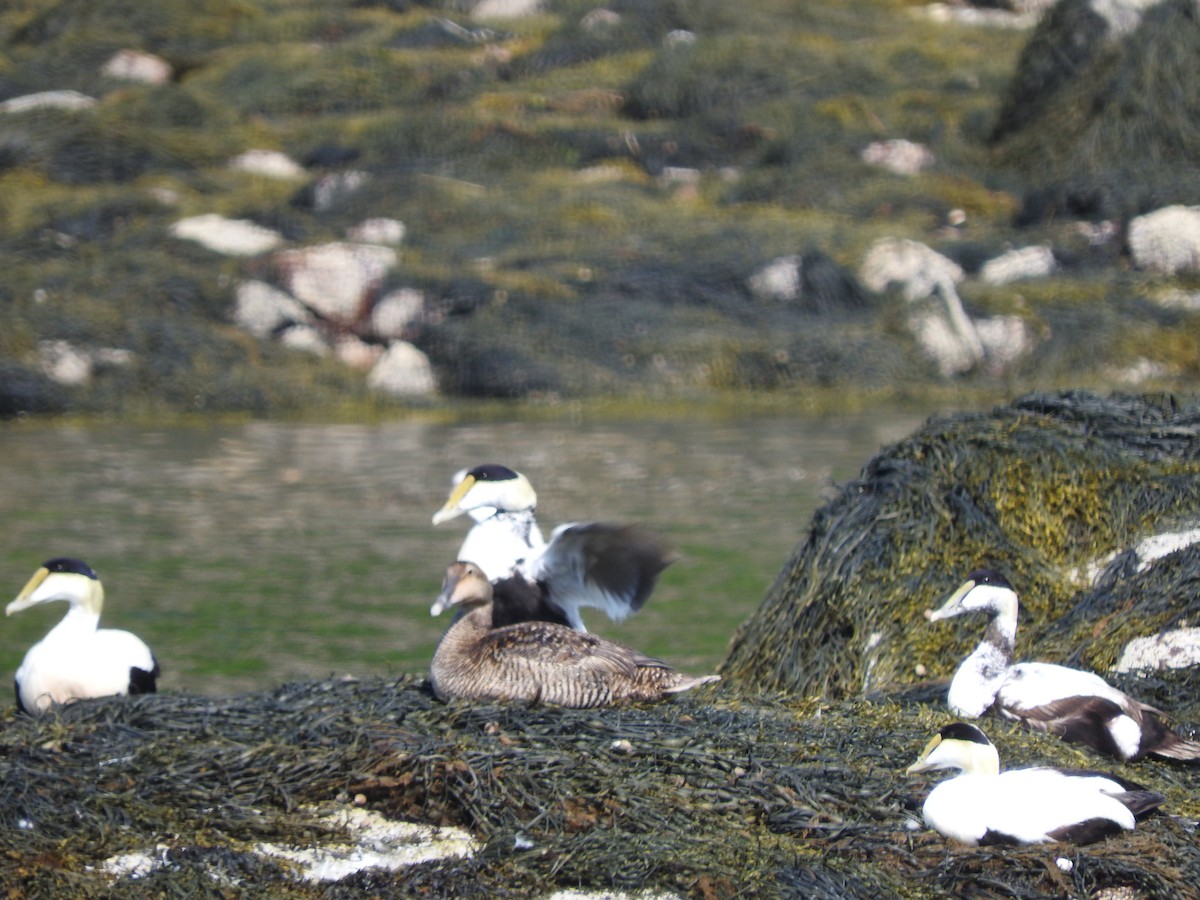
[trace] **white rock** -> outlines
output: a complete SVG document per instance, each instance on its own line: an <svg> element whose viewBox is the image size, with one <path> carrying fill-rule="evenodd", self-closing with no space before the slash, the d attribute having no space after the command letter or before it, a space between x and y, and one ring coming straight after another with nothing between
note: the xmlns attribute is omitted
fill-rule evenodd
<svg viewBox="0 0 1200 900"><path fill-rule="evenodd" d="M1200 542L1200 527L1179 531L1159 533L1143 539L1134 549L1138 560L1137 572L1143 572L1155 561L1173 553L1191 546Z"/></svg>
<svg viewBox="0 0 1200 900"><path fill-rule="evenodd" d="M676 29L671 31L664 37L663 42L665 46L677 48L689 47L695 44L697 40L696 34L690 30L682 29Z"/></svg>
<svg viewBox="0 0 1200 900"><path fill-rule="evenodd" d="M914 309L909 316L908 325L926 357L933 362L943 377L951 377L968 371L978 364L982 357L982 348L972 328L965 338L962 328L956 326L951 317L946 315L945 309L938 309L931 296L920 309ZM956 293L949 305L960 304Z"/></svg>
<svg viewBox="0 0 1200 900"><path fill-rule="evenodd" d="M403 288L389 293L376 304L371 313L370 322L371 333L380 339L391 340L402 338L410 326L422 316L425 303L424 292L411 288Z"/></svg>
<svg viewBox="0 0 1200 900"><path fill-rule="evenodd" d="M313 186L313 208L319 211L328 210L344 198L358 191L370 181L370 175L365 172L352 170L344 172L333 173L321 176Z"/></svg>
<svg viewBox="0 0 1200 900"><path fill-rule="evenodd" d="M315 356L322 357L329 355L330 347L317 329L309 325L298 325L285 329L280 335L279 340L282 345L291 349L307 352Z"/></svg>
<svg viewBox="0 0 1200 900"><path fill-rule="evenodd" d="M935 2L919 7L913 7L914 13L939 24L954 23L975 27L1017 28L1021 29L1034 27L1040 17L1040 13L1002 10L998 9L982 9L974 7L940 2Z"/></svg>
<svg viewBox="0 0 1200 900"><path fill-rule="evenodd" d="M135 358L134 353L130 350L122 348L97 348L90 354L95 367L104 367L119 368L132 364Z"/></svg>
<svg viewBox="0 0 1200 900"><path fill-rule="evenodd" d="M483 0L473 8L472 17L477 20L514 18L532 16L541 11L542 5L542 0Z"/></svg>
<svg viewBox="0 0 1200 900"><path fill-rule="evenodd" d="M1128 242L1134 262L1140 268L1165 274L1200 271L1200 207L1175 205L1163 208L1130 220L1128 232Z"/></svg>
<svg viewBox="0 0 1200 900"><path fill-rule="evenodd" d="M347 234L348 240L364 243L386 245L398 245L402 242L406 232L405 224L397 219L379 217L368 219L349 229Z"/></svg>
<svg viewBox="0 0 1200 900"><path fill-rule="evenodd" d="M308 310L289 294L261 281L247 281L238 285L235 293L236 301L234 318L237 325L259 338L267 338L281 326L289 323L302 324L311 322L312 316Z"/></svg>
<svg viewBox="0 0 1200 900"><path fill-rule="evenodd" d="M901 175L916 175L934 163L935 157L925 146L905 139L894 139L883 141L873 142L863 149L860 155L864 162Z"/></svg>
<svg viewBox="0 0 1200 900"><path fill-rule="evenodd" d="M900 238L885 238L877 241L869 248L859 271L859 278L866 287L875 292L883 292L890 284L898 284L904 287L906 296L910 299L926 296L938 285L946 283L953 285L961 282L964 276L963 269L951 260L919 242Z"/></svg>
<svg viewBox="0 0 1200 900"><path fill-rule="evenodd" d="M125 49L119 51L107 60L101 69L101 74L108 77L140 83L160 85L171 81L173 74L173 68L167 61L153 54L135 50Z"/></svg>
<svg viewBox="0 0 1200 900"><path fill-rule="evenodd" d="M1119 672L1184 668L1200 664L1200 628L1188 627L1173 630L1153 636L1135 638L1126 645L1114 669Z"/></svg>
<svg viewBox="0 0 1200 900"><path fill-rule="evenodd" d="M367 385L376 390L399 396L424 396L436 392L436 381L427 356L411 344L400 340L391 344L367 377Z"/></svg>
<svg viewBox="0 0 1200 900"><path fill-rule="evenodd" d="M860 268L859 277L864 285L878 293L892 284L900 284L910 307L908 326L924 352L944 377L960 374L978 365L984 358L984 348L974 324L966 314L955 286L964 276L961 267L921 243L905 239L887 238L874 242Z"/></svg>
<svg viewBox="0 0 1200 900"><path fill-rule="evenodd" d="M691 167L678 167L668 166L663 168L659 178L660 183L667 186L675 185L694 186L699 185L701 178L701 170Z"/></svg>
<svg viewBox="0 0 1200 900"><path fill-rule="evenodd" d="M263 149L251 149L235 157L230 163L231 168L253 174L276 179L294 179L306 176L306 170L287 155L279 151Z"/></svg>
<svg viewBox="0 0 1200 900"><path fill-rule="evenodd" d="M1160 4L1163 0L1091 0L1089 5L1094 12L1106 20L1110 39L1118 38L1133 31L1141 24L1143 11Z"/></svg>
<svg viewBox="0 0 1200 900"><path fill-rule="evenodd" d="M597 31L618 26L622 20L622 15L612 10L602 7L591 10L581 19L580 24L584 31Z"/></svg>
<svg viewBox="0 0 1200 900"><path fill-rule="evenodd" d="M1025 320L1017 316L996 316L974 320L974 326L984 352L984 364L990 375L1002 375L1012 363L1028 355L1032 350L1035 342L1031 329Z"/></svg>
<svg viewBox="0 0 1200 900"><path fill-rule="evenodd" d="M352 325L362 317L372 296L388 273L397 264L397 252L391 248L368 244L336 242L300 249L284 251L276 255L274 260L290 293L306 306L325 318L343 325Z"/></svg>
<svg viewBox="0 0 1200 900"><path fill-rule="evenodd" d="M17 113L45 109L77 110L95 106L97 102L94 98L73 90L59 90L42 92L16 97L0 103L0 112Z"/></svg>
<svg viewBox="0 0 1200 900"><path fill-rule="evenodd" d="M980 269L980 280L991 285L1003 285L1019 280L1047 276L1055 270L1056 262L1052 251L1048 246L1038 245L1013 250L987 261Z"/></svg>
<svg viewBox="0 0 1200 900"><path fill-rule="evenodd" d="M354 336L347 335L338 338L334 345L334 357L344 365L362 371L371 370L378 362L385 350L378 345L369 344Z"/></svg>
<svg viewBox="0 0 1200 900"><path fill-rule="evenodd" d="M274 249L283 243L283 237L276 232L247 220L229 219L218 214L206 214L179 220L170 227L171 234L177 238L195 241L211 251L230 256L253 256Z"/></svg>
<svg viewBox="0 0 1200 900"><path fill-rule="evenodd" d="M748 284L753 293L767 299L792 301L799 298L801 291L802 257L798 255L790 255L775 259L759 270L750 277Z"/></svg>
<svg viewBox="0 0 1200 900"><path fill-rule="evenodd" d="M57 383L68 386L77 386L85 384L90 381L93 369L93 362L90 354L73 346L70 342L63 340L45 340L38 343L38 358L39 366L44 374Z"/></svg>

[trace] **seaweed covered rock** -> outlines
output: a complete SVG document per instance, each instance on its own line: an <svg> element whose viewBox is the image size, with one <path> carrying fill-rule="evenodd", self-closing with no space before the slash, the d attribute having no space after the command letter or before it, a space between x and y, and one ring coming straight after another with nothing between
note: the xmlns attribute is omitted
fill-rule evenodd
<svg viewBox="0 0 1200 900"><path fill-rule="evenodd" d="M981 896L1094 896L1103 888L1129 887L1144 897L1186 896L1200 878L1200 851L1185 821L1196 814L1200 769L1181 770L1169 780L1149 771L1125 772L1166 795L1171 815L1155 817L1133 833L1074 854L1070 873L1048 864L1047 847L955 849L918 821L931 780L901 771L946 719L920 703L790 704L777 697L712 696L644 707L584 710L521 704L437 703L419 676L400 679L297 683L246 695L216 698L166 694L78 702L38 719L8 717L0 734L0 885L9 896L92 898L269 894L278 898L390 896L547 898L566 888L606 892L649 890L662 897L847 898ZM1011 766L1043 760L1070 765L1072 752L1060 742L996 725L988 733Z"/></svg>
<svg viewBox="0 0 1200 900"><path fill-rule="evenodd" d="M810 534L783 569L757 612L741 626L719 671L738 686L842 698L949 676L982 636L983 624L929 625L922 613L938 605L974 567L1004 571L1022 598L1016 658L1062 662L1108 674L1132 641L1185 627L1200 617L1200 547L1195 543L1200 515L1200 403L1183 404L1168 397L1147 398L1066 393L1027 396L989 413L956 415L934 420L902 442L883 450L815 516ZM1200 715L1200 667L1175 672L1172 684L1149 697L1134 684L1131 692L1192 722Z"/></svg>
<svg viewBox="0 0 1200 900"><path fill-rule="evenodd" d="M1004 160L1040 183L1025 204L1039 209L1023 213L1025 220L1078 213L1091 218L1124 217L1172 202L1195 202L1197 187L1193 163L1200 149L1200 8L1193 0L1164 0L1155 4L1129 0L1062 0L1046 13L1023 51L990 137ZM1053 200L1042 189L1049 183L1062 186ZM1144 195L1156 190L1153 201Z"/></svg>

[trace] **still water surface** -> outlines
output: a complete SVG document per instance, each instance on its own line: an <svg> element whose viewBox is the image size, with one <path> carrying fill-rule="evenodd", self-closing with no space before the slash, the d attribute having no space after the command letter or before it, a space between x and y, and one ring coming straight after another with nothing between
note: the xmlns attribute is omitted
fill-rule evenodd
<svg viewBox="0 0 1200 900"><path fill-rule="evenodd" d="M851 479L879 448L912 432L924 415L874 412L819 419L791 417L578 423L560 421L465 424L398 422L360 426L262 423L187 427L8 427L0 430L0 600L9 601L43 560L76 555L96 568L107 590L104 624L134 630L153 647L164 667L160 688L208 694L264 688L290 680L335 675L389 675L424 670L447 621L429 617L428 608L470 522L464 517L434 528L429 519L446 497L455 470L482 462L502 462L527 473L539 494L539 519L545 531L566 520L597 519L636 521L663 532L683 557L663 574L658 589L642 612L619 626L590 610L589 627L692 671L709 671L720 662L733 629L755 609L835 484ZM0 677L10 677L26 648L57 622L66 607L55 603L0 621Z"/></svg>

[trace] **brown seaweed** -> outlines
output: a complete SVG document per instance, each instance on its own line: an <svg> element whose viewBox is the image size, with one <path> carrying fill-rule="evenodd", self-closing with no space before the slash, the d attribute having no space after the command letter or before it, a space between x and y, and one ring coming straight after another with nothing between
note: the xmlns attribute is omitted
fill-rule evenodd
<svg viewBox="0 0 1200 900"><path fill-rule="evenodd" d="M944 714L921 703L885 699L821 705L771 695L753 699L716 691L666 704L590 711L517 704L437 703L421 678L412 679L297 683L260 693L220 698L168 694L78 702L36 721L15 715L5 723L0 771L0 886L13 897L239 896L264 890L278 897L423 896L538 896L566 886L618 891L651 888L687 897L1025 897L1086 894L1102 886L1134 886L1145 897L1185 896L1200 879L1200 853L1193 830L1200 769L1140 765L1125 772L1168 796L1166 809L1131 834L1090 847L957 848L920 825L920 805L932 781L902 774ZM331 885L296 880L285 863L255 854L259 841L311 846L340 838L311 811L356 802L393 818L467 828L482 845L474 856L423 863L395 872L368 869ZM1013 766L1039 760L1078 765L1079 752L1055 740L996 724L990 733ZM96 869L105 858L151 848L162 864L146 876L116 880ZM1054 865L1061 855L1075 864L1069 873Z"/></svg>

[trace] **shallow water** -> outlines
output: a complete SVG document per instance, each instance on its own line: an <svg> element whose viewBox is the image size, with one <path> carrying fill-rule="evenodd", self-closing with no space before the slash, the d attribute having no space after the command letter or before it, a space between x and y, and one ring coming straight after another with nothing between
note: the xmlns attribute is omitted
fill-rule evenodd
<svg viewBox="0 0 1200 900"><path fill-rule="evenodd" d="M446 497L454 471L484 461L502 462L527 473L539 494L539 519L545 530L568 519L634 520L664 533L683 557L665 572L646 609L619 626L592 611L588 626L693 672L709 671L720 662L733 629L750 614L807 530L814 510L884 445L908 435L925 418L920 414L875 412L817 419L786 417L676 421L330 425L260 423L154 429L123 426L0 429L0 598L11 599L41 562L57 555L79 556L98 570L107 592L104 624L134 630L152 646L164 667L161 688L209 694L255 689L295 679L339 675L386 675L424 670L445 625L427 610L470 522L464 517L434 528L429 519ZM62 616L63 605L51 604L0 622L0 672L14 672L24 651Z"/></svg>

